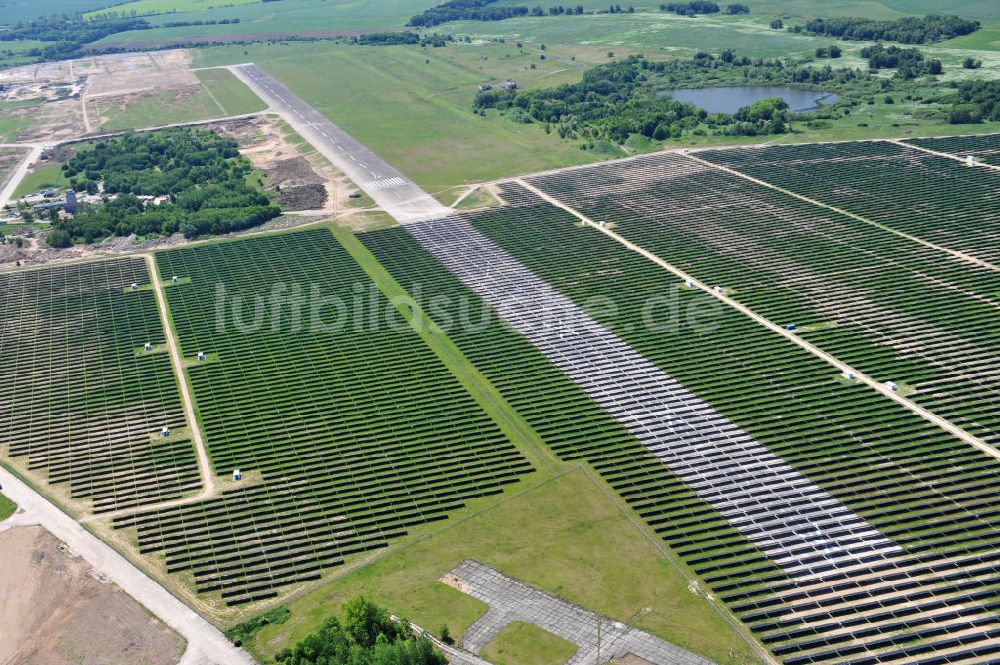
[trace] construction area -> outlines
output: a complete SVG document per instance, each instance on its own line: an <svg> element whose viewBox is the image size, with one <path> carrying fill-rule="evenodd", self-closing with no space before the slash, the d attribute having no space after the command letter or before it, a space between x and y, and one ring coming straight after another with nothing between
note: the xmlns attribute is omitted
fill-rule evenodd
<svg viewBox="0 0 1000 665"><path fill-rule="evenodd" d="M157 619L68 547L39 526L27 526L4 529L0 522L0 625L0 665L135 665L176 665L185 650L185 641Z"/></svg>

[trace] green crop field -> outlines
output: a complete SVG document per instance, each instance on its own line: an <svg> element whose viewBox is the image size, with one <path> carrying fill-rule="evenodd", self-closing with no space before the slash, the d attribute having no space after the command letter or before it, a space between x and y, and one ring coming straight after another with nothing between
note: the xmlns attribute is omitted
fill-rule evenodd
<svg viewBox="0 0 1000 665"><path fill-rule="evenodd" d="M198 12L206 10L226 8L246 4L257 3L261 0L136 0L122 4L117 4L107 9L92 11L85 14L86 18L91 19L102 15L115 14L135 15L142 16L151 15Z"/></svg>
<svg viewBox="0 0 1000 665"><path fill-rule="evenodd" d="M55 486L68 483L70 498L89 500L95 513L173 500L200 486L193 447L183 432L186 425L168 355L156 350L164 344L163 332L144 260L132 258L0 274L0 327L4 332L0 346L6 358L5 377L17 390L0 394L0 436L9 446L9 459L28 470L46 474L47 482ZM172 430L169 437L160 437L163 426ZM142 350L147 341L155 347L151 352ZM133 282L143 288L131 290Z"/></svg>
<svg viewBox="0 0 1000 665"><path fill-rule="evenodd" d="M16 142L21 134L33 125L31 114L22 114L16 115L9 112L18 109L30 108L37 105L38 102L26 101L24 102L0 102L0 141L7 142Z"/></svg>
<svg viewBox="0 0 1000 665"><path fill-rule="evenodd" d="M193 364L187 369L214 469L225 476L239 469L259 479L197 504L166 509L116 520L117 527L136 527L140 550L164 554L168 571L189 573L200 593L218 593L230 606L276 596L282 586L315 579L350 556L381 548L416 526L442 519L471 499L496 494L531 470L531 465L367 276L326 228L165 252L156 257L162 278L184 278L166 289L183 356ZM256 318L268 301L267 322ZM200 534L189 539L177 539L177 533ZM202 351L208 358L203 364L194 359Z"/></svg>
<svg viewBox="0 0 1000 665"><path fill-rule="evenodd" d="M548 46L565 45L579 45L609 49L624 47L644 49L648 55L660 51L672 55L691 55L701 50L716 51L729 47L750 56L767 57L812 53L817 46L828 44L831 40L803 34L799 35L769 28L769 18L758 16L700 16L693 19L666 12L650 11L633 14L601 14L555 17L522 17L496 22L459 21L447 24L448 30L460 34L504 37ZM552 53L560 53L557 47Z"/></svg>
<svg viewBox="0 0 1000 665"><path fill-rule="evenodd" d="M88 102L91 116L100 123L99 130L109 132L130 129L139 129L170 124L201 121L229 115L221 104L216 102L204 86L181 91L168 91L126 100L107 97L99 98ZM226 99L241 104L239 97ZM228 95L224 87L223 94Z"/></svg>
<svg viewBox="0 0 1000 665"><path fill-rule="evenodd" d="M22 21L42 16L56 14L70 14L78 12L85 12L107 6L109 0L46 0L43 4L33 0L0 0L0 15L4 23Z"/></svg>
<svg viewBox="0 0 1000 665"><path fill-rule="evenodd" d="M410 17L429 6L424 0L380 0L376 2L361 0L295 0L282 2L239 4L192 12L181 12L148 17L148 22L157 27L166 22L240 19L240 23L175 27L161 27L112 35L96 43L102 45L173 43L188 41L194 38L215 38L232 39L311 34L321 36L347 35L364 30L401 29Z"/></svg>

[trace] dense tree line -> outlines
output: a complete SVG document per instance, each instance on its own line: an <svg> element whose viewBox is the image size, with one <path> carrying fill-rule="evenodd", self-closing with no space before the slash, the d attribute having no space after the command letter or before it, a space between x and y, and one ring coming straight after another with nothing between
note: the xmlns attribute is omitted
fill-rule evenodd
<svg viewBox="0 0 1000 665"><path fill-rule="evenodd" d="M345 605L342 619L331 618L324 622L318 631L308 636L292 649L285 649L277 654L276 661L281 665L447 665L447 660L425 636L415 637L407 623L393 621L386 610L373 604L365 598L356 598Z"/></svg>
<svg viewBox="0 0 1000 665"><path fill-rule="evenodd" d="M683 16L695 16L698 14L708 14L721 12L722 8L716 3L709 0L691 0L687 2L682 2L662 3L659 5L660 11L671 12ZM750 8L743 4L734 3L726 5L724 13L733 15L738 14L745 14L750 12Z"/></svg>
<svg viewBox="0 0 1000 665"><path fill-rule="evenodd" d="M980 25L978 21L952 16L929 15L924 17L906 17L894 20L880 20L856 17L828 18L817 18L808 22L805 27L806 31L814 34L839 37L852 40L873 41L885 40L911 44L930 43L953 37L969 34L979 29Z"/></svg>
<svg viewBox="0 0 1000 665"><path fill-rule="evenodd" d="M528 15L529 11L527 7L515 6L489 7L498 0L448 0L441 4L410 18L406 26L411 27L432 27L449 21L464 20L494 21Z"/></svg>
<svg viewBox="0 0 1000 665"><path fill-rule="evenodd" d="M453 35L432 34L423 35L413 32L382 32L362 35L350 38L348 43L359 45L383 46L400 45L416 45L438 47L444 47L449 42L456 41Z"/></svg>
<svg viewBox="0 0 1000 665"><path fill-rule="evenodd" d="M88 43L99 40L114 33L133 30L150 29L150 24L143 19L133 18L115 20L87 21L80 15L60 15L39 18L24 22L15 23L6 30L0 32L0 41L10 41L27 40L49 42L65 42Z"/></svg>
<svg viewBox="0 0 1000 665"><path fill-rule="evenodd" d="M74 189L117 196L100 204L82 206L73 218L56 223L48 238L49 244L58 247L77 242L92 242L112 235L181 233L190 238L206 233L218 234L257 226L279 215L280 211L264 194L247 184L246 177L251 171L250 163L240 156L235 142L207 130L186 128L128 135L101 141L92 147L79 152L61 167ZM157 206L141 197L169 197Z"/></svg>
<svg viewBox="0 0 1000 665"><path fill-rule="evenodd" d="M583 5L571 6L556 5L548 8L547 13L552 16L569 15L583 15L585 12ZM537 11L541 10L541 7L537 7L532 10L532 14L537 16Z"/></svg>
<svg viewBox="0 0 1000 665"><path fill-rule="evenodd" d="M732 83L762 81L772 83L819 83L831 80L852 80L859 75L853 70L834 70L828 67L818 70L787 67L779 61L755 60L727 51L717 58L708 54L701 54L691 60L653 62L638 56L592 68L585 73L580 83L527 91L493 90L478 93L474 103L476 110L494 109L506 113L515 121L544 123L550 131L553 126L561 137L607 140L616 144L623 143L630 135L637 134L656 140L679 137L686 131L694 131L704 123L720 134L756 135L788 132L788 111L782 100L768 100L731 116L716 114L712 116L692 105L678 102L660 93L663 88L703 83L711 74L724 73Z"/></svg>
<svg viewBox="0 0 1000 665"><path fill-rule="evenodd" d="M350 38L350 43L362 45L411 45L421 43L421 38L419 34L414 32L381 32L362 35Z"/></svg>
<svg viewBox="0 0 1000 665"><path fill-rule="evenodd" d="M10 41L27 40L47 42L44 47L29 49L23 54L36 60L53 60L64 59L76 56L85 45L92 43L112 34L134 30L144 30L152 27L146 20L138 18L128 18L104 20L85 20L80 14L43 17L13 24L9 29L0 31L0 41Z"/></svg>
<svg viewBox="0 0 1000 665"><path fill-rule="evenodd" d="M963 124L978 123L986 121L1000 121L1000 81L969 81L958 84L955 93L945 97L942 101L950 103L949 120L950 124Z"/></svg>
<svg viewBox="0 0 1000 665"><path fill-rule="evenodd" d="M897 76L907 79L911 79L923 75L938 75L942 73L942 66L939 60L928 59L916 48L904 48L893 45L887 47L881 44L861 48L861 56L869 61L869 69L897 69Z"/></svg>
<svg viewBox="0 0 1000 665"><path fill-rule="evenodd" d="M205 20L177 21L170 21L162 23L162 27L169 28L177 27L202 26L237 24L241 22L241 18L233 18L231 19L221 19L217 20L213 19Z"/></svg>

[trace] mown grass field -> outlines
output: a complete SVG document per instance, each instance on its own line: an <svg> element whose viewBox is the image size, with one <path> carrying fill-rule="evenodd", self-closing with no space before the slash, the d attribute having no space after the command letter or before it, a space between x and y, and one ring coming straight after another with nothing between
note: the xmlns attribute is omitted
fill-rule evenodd
<svg viewBox="0 0 1000 665"><path fill-rule="evenodd" d="M527 59L495 57L481 62L481 51L459 45L436 50L405 47L363 47L322 43L305 45L261 45L204 49L197 52L200 65L212 65L252 60L287 84L292 90L431 193L460 184L489 180L508 174L530 172L592 161L594 156L553 135L546 135L538 125L520 125L501 118L482 118L471 111L477 84L510 76L529 85L547 85L546 73L554 80L571 66L547 61L545 69L526 69ZM507 44L506 53L516 53L516 47ZM572 70L572 76L579 76L583 68Z"/></svg>
<svg viewBox="0 0 1000 665"><path fill-rule="evenodd" d="M225 116L246 114L263 110L267 107L252 91L228 70L224 69L213 69L194 72L205 87L221 113Z"/></svg>
<svg viewBox="0 0 1000 665"><path fill-rule="evenodd" d="M17 510L17 506L14 502L4 495L0 494L0 521L4 520L11 516Z"/></svg>
<svg viewBox="0 0 1000 665"><path fill-rule="evenodd" d="M571 658L577 649L575 645L532 624L521 622L513 622L506 627L481 650L481 655L495 665L562 665Z"/></svg>
<svg viewBox="0 0 1000 665"><path fill-rule="evenodd" d="M685 580L651 545L583 470L572 470L460 518L450 520L444 528L289 602L291 617L286 623L264 627L251 646L258 655L267 658L311 633L325 618L336 614L343 603L361 592L434 633L444 623L456 639L487 610L485 605L437 580L464 559L473 558L545 590L625 622L648 606L653 609L634 622L642 629L679 644L720 663L756 662L749 647L704 598L688 591Z"/></svg>
<svg viewBox="0 0 1000 665"><path fill-rule="evenodd" d="M807 35L798 35L769 28L770 17L761 15L737 16L712 15L689 18L654 10L629 14L598 14L579 16L517 18L499 22L481 22L461 21L448 24L448 30L460 34L499 36L527 41L533 44L599 46L611 49L622 47L661 51L666 54L689 56L700 50L717 51L727 47L752 56L769 57L814 51L817 46L826 45L831 40Z"/></svg>
<svg viewBox="0 0 1000 665"><path fill-rule="evenodd" d="M19 184L14 193L14 197L20 197L28 195L49 187L55 188L68 186L68 182L59 166L49 166L39 168L29 172Z"/></svg>

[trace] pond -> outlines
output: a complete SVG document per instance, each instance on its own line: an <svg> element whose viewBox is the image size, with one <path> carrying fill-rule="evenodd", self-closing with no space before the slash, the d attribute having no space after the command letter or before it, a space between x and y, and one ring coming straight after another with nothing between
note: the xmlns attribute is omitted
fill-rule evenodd
<svg viewBox="0 0 1000 665"><path fill-rule="evenodd" d="M685 89L663 90L658 94L662 97L668 97L680 102L690 103L711 113L720 113L733 114L741 108L752 104L760 100L773 97L782 97L789 105L791 112L804 112L814 110L820 105L834 103L839 96L833 92L798 89L785 86L736 86L734 87L715 87L695 89Z"/></svg>

